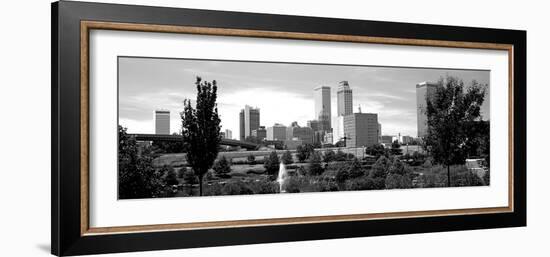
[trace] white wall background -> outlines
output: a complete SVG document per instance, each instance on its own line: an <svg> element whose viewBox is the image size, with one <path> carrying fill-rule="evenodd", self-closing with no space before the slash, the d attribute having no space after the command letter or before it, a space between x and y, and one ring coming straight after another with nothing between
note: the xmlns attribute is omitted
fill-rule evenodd
<svg viewBox="0 0 550 257"><path fill-rule="evenodd" d="M528 30L528 228L518 228L422 234L239 246L120 254L116 256L275 256L401 256L522 256L548 256L550 251L547 247L550 224L550 185L550 170L545 162L547 129L550 124L546 110L550 107L547 100L550 90L547 78L550 41L548 9L544 1L474 1L470 0L452 1L423 0L411 1L354 1L350 0L328 1L301 1L293 0L259 1L248 0L216 1L192 0L188 1L116 0L109 2L149 4L207 9L362 19L517 29ZM0 135L4 136L0 142L0 256L45 256L49 255L50 229L50 5L50 0L5 1L0 12L0 90Z"/></svg>

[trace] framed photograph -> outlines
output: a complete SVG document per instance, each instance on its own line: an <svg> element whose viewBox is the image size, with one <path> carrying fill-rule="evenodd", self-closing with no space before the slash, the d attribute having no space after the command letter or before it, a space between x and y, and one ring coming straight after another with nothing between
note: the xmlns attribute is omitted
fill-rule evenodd
<svg viewBox="0 0 550 257"><path fill-rule="evenodd" d="M52 4L52 254L75 255L384 235L526 226L526 31L293 16L61 1Z"/></svg>

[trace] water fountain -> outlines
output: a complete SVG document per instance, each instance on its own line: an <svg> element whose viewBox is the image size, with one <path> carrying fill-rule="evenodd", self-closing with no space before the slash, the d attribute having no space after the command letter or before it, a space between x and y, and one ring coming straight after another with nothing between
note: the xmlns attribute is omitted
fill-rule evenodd
<svg viewBox="0 0 550 257"><path fill-rule="evenodd" d="M283 185L284 185L287 178L288 177L285 165L282 161L279 166L279 170L278 174L277 181L279 184L280 193L283 193L287 191L283 190Z"/></svg>

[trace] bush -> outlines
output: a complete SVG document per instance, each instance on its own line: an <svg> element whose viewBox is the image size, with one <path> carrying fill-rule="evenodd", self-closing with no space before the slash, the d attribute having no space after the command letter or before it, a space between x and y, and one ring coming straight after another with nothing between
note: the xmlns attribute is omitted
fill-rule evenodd
<svg viewBox="0 0 550 257"><path fill-rule="evenodd" d="M345 186L347 191L348 190L368 190L379 189L377 186L374 179L366 177L362 177L362 178L355 179L347 181Z"/></svg>
<svg viewBox="0 0 550 257"><path fill-rule="evenodd" d="M319 180L315 185L315 191L320 192L328 192L339 191L338 185L336 182L332 181L323 180Z"/></svg>
<svg viewBox="0 0 550 257"><path fill-rule="evenodd" d="M252 154L251 154L247 156L247 160L248 164L253 165L255 164L255 156Z"/></svg>
<svg viewBox="0 0 550 257"><path fill-rule="evenodd" d="M203 195L208 196L215 196L222 195L222 188L223 186L217 183L214 184L205 186L204 189Z"/></svg>
<svg viewBox="0 0 550 257"><path fill-rule="evenodd" d="M164 180L165 184L170 186L174 185L178 185L179 183L177 179L177 176L175 170L171 168L167 168L166 175L164 178Z"/></svg>
<svg viewBox="0 0 550 257"><path fill-rule="evenodd" d="M412 188L412 182L408 175L402 175L395 173L391 173L386 177L385 184L385 188L388 189L397 189Z"/></svg>
<svg viewBox="0 0 550 257"><path fill-rule="evenodd" d="M187 170L187 168L184 174L184 179L185 183L190 184L194 184L198 183L198 179L195 175L193 171L191 169Z"/></svg>
<svg viewBox="0 0 550 257"><path fill-rule="evenodd" d="M252 182L250 183L250 187L254 193L255 194L267 194L278 193L279 191L279 186L277 182L270 181L266 180L261 180L257 182Z"/></svg>
<svg viewBox="0 0 550 257"><path fill-rule="evenodd" d="M217 161L216 161L212 168L217 176L220 177L227 177L227 176L231 171L231 163L227 160L225 156L223 156Z"/></svg>
<svg viewBox="0 0 550 257"><path fill-rule="evenodd" d="M323 161L327 163L332 162L336 160L336 155L334 151L333 150L329 150L325 152L323 157Z"/></svg>
<svg viewBox="0 0 550 257"><path fill-rule="evenodd" d="M221 193L224 195L242 195L253 194L253 191L243 182L239 180L238 181L226 183L221 189Z"/></svg>

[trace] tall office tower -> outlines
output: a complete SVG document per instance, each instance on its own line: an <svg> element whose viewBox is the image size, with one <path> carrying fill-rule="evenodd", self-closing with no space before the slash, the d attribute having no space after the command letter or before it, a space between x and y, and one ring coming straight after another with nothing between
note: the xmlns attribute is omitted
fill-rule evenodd
<svg viewBox="0 0 550 257"><path fill-rule="evenodd" d="M253 108L247 105L246 105L244 109L241 109L241 111L239 115L240 121L240 140L245 140L246 138L247 137L252 135L252 131L258 129L260 125L260 109L258 108Z"/></svg>
<svg viewBox="0 0 550 257"><path fill-rule="evenodd" d="M378 141L381 142L382 136L382 126L379 122L378 124Z"/></svg>
<svg viewBox="0 0 550 257"><path fill-rule="evenodd" d="M378 115L373 113L356 113L344 116L344 133L347 138L346 143L346 147L360 147L364 146L366 147L378 144Z"/></svg>
<svg viewBox="0 0 550 257"><path fill-rule="evenodd" d="M333 144L335 144L337 143L344 138L344 116L336 116L338 117L333 117L332 126L333 124L333 131L332 135L333 139Z"/></svg>
<svg viewBox="0 0 550 257"><path fill-rule="evenodd" d="M225 132L225 138L228 139L232 139L232 130L226 129Z"/></svg>
<svg viewBox="0 0 550 257"><path fill-rule="evenodd" d="M275 123L274 126L270 127L267 128L266 136L267 140L271 140L272 141L274 140L283 141L287 139L286 136L286 131L287 127L281 124L277 123Z"/></svg>
<svg viewBox="0 0 550 257"><path fill-rule="evenodd" d="M417 114L417 134L420 139L426 136L428 127L427 124L427 116L426 112L427 104L427 99L433 99L433 97L439 84L432 83L428 82L424 82L416 84L416 92Z"/></svg>
<svg viewBox="0 0 550 257"><path fill-rule="evenodd" d="M348 81L341 81L339 84L337 94L337 116L343 116L348 115L353 113L353 104L352 91L349 86Z"/></svg>
<svg viewBox="0 0 550 257"><path fill-rule="evenodd" d="M155 113L155 134L166 134L166 135L170 134L170 111L166 110L156 110Z"/></svg>
<svg viewBox="0 0 550 257"><path fill-rule="evenodd" d="M331 100L330 87L322 86L314 89L315 116L319 123L320 130L327 131L325 132L330 132L332 128L331 123Z"/></svg>

